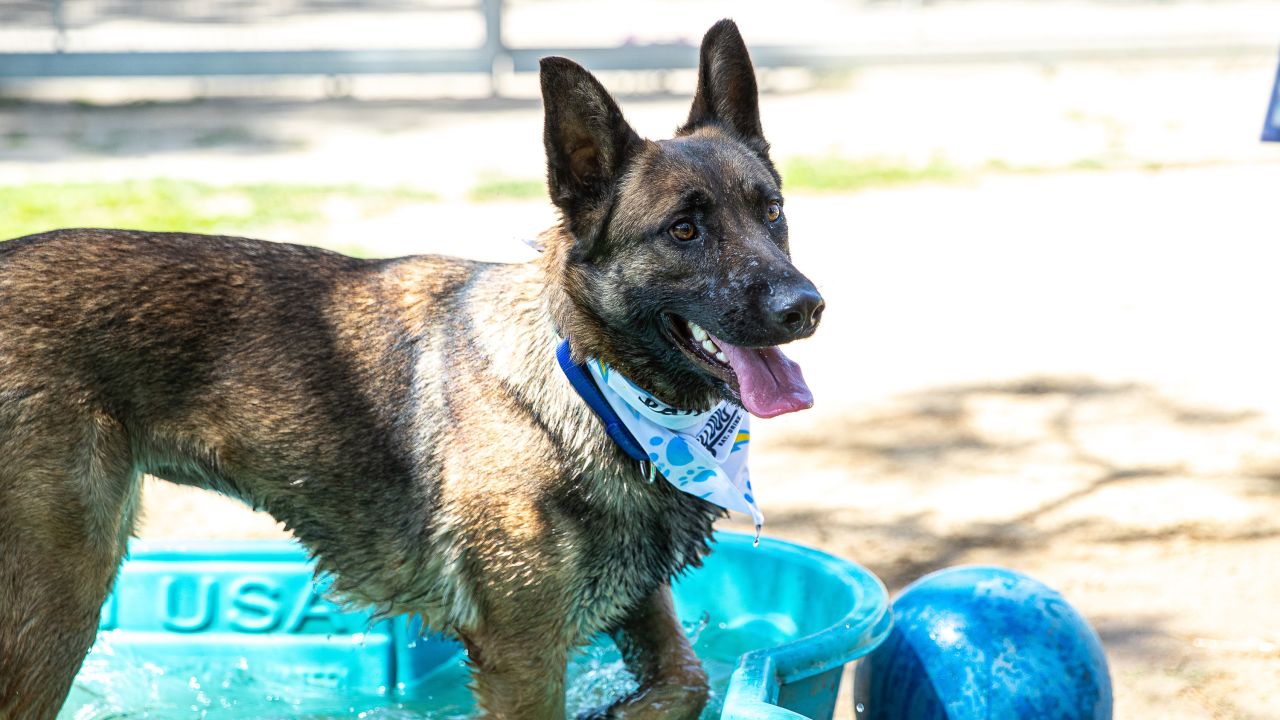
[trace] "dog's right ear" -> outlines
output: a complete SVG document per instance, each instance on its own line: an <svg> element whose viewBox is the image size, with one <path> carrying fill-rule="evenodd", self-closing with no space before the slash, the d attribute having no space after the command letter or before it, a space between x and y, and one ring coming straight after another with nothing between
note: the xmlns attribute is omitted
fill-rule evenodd
<svg viewBox="0 0 1280 720"><path fill-rule="evenodd" d="M577 251L590 256L598 243L610 210L614 185L625 162L641 145L642 141L625 120L617 104L594 76L576 63L560 56L541 59L540 76L545 113L544 140L547 158L547 179L551 200L559 208L576 240Z"/></svg>

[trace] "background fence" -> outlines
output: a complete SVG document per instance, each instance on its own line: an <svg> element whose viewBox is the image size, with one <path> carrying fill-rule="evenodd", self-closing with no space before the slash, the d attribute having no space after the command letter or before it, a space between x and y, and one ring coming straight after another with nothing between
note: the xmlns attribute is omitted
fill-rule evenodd
<svg viewBox="0 0 1280 720"><path fill-rule="evenodd" d="M116 76L313 75L535 72L540 56L568 53L594 70L648 70L687 69L695 64L697 35L665 37L654 13L673 12L669 7L648 7L642 17L625 17L633 4L534 0L134 0L8 0L0 6L0 78ZM809 2L768 17L769 25L792 23L793 32L780 43L753 42L752 55L758 67L844 68L858 65L939 62L1046 61L1178 56L1222 56L1275 52L1275 35L1258 29L1206 22L1197 33L1163 33L1147 21L1115 24L1117 3L1092 3L1101 10L1112 8L1105 22L1074 27L1054 27L1052 3L1025 3L1035 16L1006 4L987 20L969 20L952 33L938 3L900 2ZM558 43L512 42L503 21L518 31L527 23L507 16L554 18L553 24L590 36L599 23L601 8L638 30L608 45L581 46L572 34L542 33ZM992 34L994 26L1006 26L1004 33Z"/></svg>

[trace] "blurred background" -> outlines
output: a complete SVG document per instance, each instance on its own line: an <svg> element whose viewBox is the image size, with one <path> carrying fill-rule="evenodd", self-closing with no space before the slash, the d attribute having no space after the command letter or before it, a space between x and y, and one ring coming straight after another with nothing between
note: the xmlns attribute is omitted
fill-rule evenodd
<svg viewBox="0 0 1280 720"><path fill-rule="evenodd" d="M544 191L537 57L565 53L597 71L642 135L665 138L688 112L700 35L721 16L736 18L759 66L763 123L784 178L796 262L822 289L829 308L818 336L793 346L817 399L814 410L759 424L753 472L769 534L816 545L870 567L895 591L928 571L960 563L995 563L1028 572L1062 591L1097 627L1110 654L1118 718L1280 718L1280 347L1275 316L1280 245L1280 146L1260 143L1280 47L1280 1L800 0L789 2L498 0L5 0L0 3L0 238L69 226L113 226L235 234L320 245L363 256L441 252L520 262L534 255L522 242L555 221ZM144 537L271 537L281 532L270 519L209 494L148 482Z"/></svg>

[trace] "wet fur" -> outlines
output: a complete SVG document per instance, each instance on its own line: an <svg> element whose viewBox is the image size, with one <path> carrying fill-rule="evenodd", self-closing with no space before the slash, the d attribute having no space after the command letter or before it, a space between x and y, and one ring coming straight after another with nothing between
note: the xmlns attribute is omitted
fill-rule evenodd
<svg viewBox="0 0 1280 720"><path fill-rule="evenodd" d="M674 310L744 344L771 342L753 334L752 298L789 275L785 227L759 228L759 191L776 192L778 179L759 128L751 66L735 26L723 21L704 41L699 98L674 141L640 140L593 77L563 58L544 61L549 189L564 221L541 237L547 251L533 264L502 265L431 256L364 261L312 248L226 237L90 229L57 231L0 243L0 719L54 716L96 633L97 617L136 521L142 474L223 492L273 514L309 548L342 597L390 613L414 613L468 645L479 703L492 717L562 718L564 665L569 651L600 631L614 633L642 689L599 713L601 717L695 717L706 699L706 681L671 610L668 581L702 557L720 509L661 482L650 484L612 443L554 365L558 331L571 338L575 355L602 357L670 403L704 407L733 390L689 365L659 334L660 309ZM686 212L691 190L703 196L693 210L720 239L699 256L657 240L673 213Z"/></svg>

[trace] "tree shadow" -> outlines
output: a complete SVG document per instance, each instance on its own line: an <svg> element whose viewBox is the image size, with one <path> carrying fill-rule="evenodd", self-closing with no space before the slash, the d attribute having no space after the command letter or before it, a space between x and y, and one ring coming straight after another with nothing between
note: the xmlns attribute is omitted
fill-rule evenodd
<svg viewBox="0 0 1280 720"><path fill-rule="evenodd" d="M53 161L89 157L139 157L192 152L236 155L293 152L307 147L320 135L347 136L361 134L391 135L445 130L466 124L481 116L488 121L506 115L528 115L528 139L535 146L541 146L541 97L441 97L414 99L382 99L227 96L119 103L63 102L3 97L0 85L0 157L13 160ZM657 90L647 92L614 94L623 103L631 106L689 99L686 95Z"/></svg>
<svg viewBox="0 0 1280 720"><path fill-rule="evenodd" d="M906 396L883 408L821 419L825 432L794 432L775 439L777 445L806 455L820 450L825 464L853 468L875 465L861 475L887 482L900 475L934 488L965 480L948 479L963 472L1019 474L1018 464L1037 451L1084 474L1084 480L1062 490L1038 496L1031 507L990 520L950 523L940 529L927 510L878 518L874 513L835 507L808 507L769 513L768 526L772 532L828 545L837 539L858 548L857 556L895 590L927 573L993 553L1031 551L1066 540L1120 545L1181 538L1217 542L1243 542L1280 537L1280 523L1236 524L1220 522L1131 525L1108 518L1046 519L1052 514L1111 487L1137 481L1174 480L1208 483L1220 482L1224 473L1200 469L1178 446L1162 447L1135 460L1113 455L1083 438L1100 423L1125 428L1159 427L1175 440L1207 433L1253 433L1265 444L1269 427L1258 413L1187 404L1139 383L1106 383L1082 378L1034 378L1015 382L942 387ZM1022 428L1015 438L1003 438L981 425L973 409L978 400L989 406L1026 401L1043 401L1037 431ZM1226 473L1234 477L1274 480L1275 474L1260 476L1243 463ZM1280 496L1280 482L1259 491L1270 499ZM1025 483L1036 483L1035 473L1026 476Z"/></svg>

